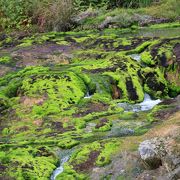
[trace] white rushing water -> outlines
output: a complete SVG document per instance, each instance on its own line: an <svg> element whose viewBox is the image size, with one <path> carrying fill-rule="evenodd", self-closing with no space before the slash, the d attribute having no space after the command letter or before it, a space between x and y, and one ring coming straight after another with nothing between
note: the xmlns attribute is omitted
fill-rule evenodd
<svg viewBox="0 0 180 180"><path fill-rule="evenodd" d="M60 162L60 166L56 169L54 171L52 175L51 176L50 180L55 180L57 176L63 172L64 170L64 166L63 168L65 162L66 163L69 159L69 157L71 156L66 156L62 158Z"/></svg>
<svg viewBox="0 0 180 180"><path fill-rule="evenodd" d="M89 92L88 91L84 98L87 99L92 97L92 94L91 96Z"/></svg>
<svg viewBox="0 0 180 180"><path fill-rule="evenodd" d="M139 62L141 59L141 55L139 54L132 54L128 56L132 57L131 58Z"/></svg>
<svg viewBox="0 0 180 180"><path fill-rule="evenodd" d="M145 111L150 110L156 105L160 103L161 101L160 99L154 100L151 99L150 95L149 95L145 93L144 100L143 102L137 104L121 103L117 104L121 107L125 109L123 110L127 111L125 112L130 111L137 112L141 111Z"/></svg>

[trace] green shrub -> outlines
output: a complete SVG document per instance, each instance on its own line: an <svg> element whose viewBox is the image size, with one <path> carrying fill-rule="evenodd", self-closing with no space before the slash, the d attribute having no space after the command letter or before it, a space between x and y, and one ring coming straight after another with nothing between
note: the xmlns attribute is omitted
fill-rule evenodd
<svg viewBox="0 0 180 180"><path fill-rule="evenodd" d="M74 0L74 3L77 8L85 9L89 7L89 6L96 7L101 7L107 5L108 8L119 7L129 7L133 8L149 6L152 2L154 0L85 0L87 1L79 0Z"/></svg>
<svg viewBox="0 0 180 180"><path fill-rule="evenodd" d="M1 16L0 21L2 29L3 28L20 27L23 23L28 24L30 20L28 16L28 10L32 9L31 8L31 4L30 0L27 1L23 0L0 0L0 8Z"/></svg>
<svg viewBox="0 0 180 180"><path fill-rule="evenodd" d="M0 29L3 28L1 29L13 28L22 29L22 27L29 27L31 24L38 25L38 27L41 31L50 30L58 30L56 31L64 30L68 29L70 26L70 21L73 11L73 4L72 0L19 0L0 0Z"/></svg>

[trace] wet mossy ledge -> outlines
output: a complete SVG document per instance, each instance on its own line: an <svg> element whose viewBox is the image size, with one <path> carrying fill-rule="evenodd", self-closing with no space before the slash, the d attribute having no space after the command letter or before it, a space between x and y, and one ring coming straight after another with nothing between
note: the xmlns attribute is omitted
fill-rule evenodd
<svg viewBox="0 0 180 180"><path fill-rule="evenodd" d="M58 175L56 179L88 179L94 168L105 167L111 163L114 155L116 155L125 147L125 136L139 138L152 127L161 122L161 116L165 112L162 110L172 111L171 106L163 105L156 106L152 111L138 112L128 112L117 104L125 102L130 104L141 103L144 99L145 93L147 93L154 99L167 99L176 97L180 92L180 66L178 50L180 37L157 38L149 37L132 37L126 38L121 36L118 30L111 30L99 33L95 31L85 32L76 32L58 33L54 32L26 37L17 37L5 36L0 42L0 142L0 178L6 179L10 178L21 179L49 179L53 171L59 164L59 154L71 148L72 152L70 158L64 165L64 171ZM129 148L130 151L137 150L137 146L132 143ZM133 53L141 56L139 60L132 58Z"/></svg>

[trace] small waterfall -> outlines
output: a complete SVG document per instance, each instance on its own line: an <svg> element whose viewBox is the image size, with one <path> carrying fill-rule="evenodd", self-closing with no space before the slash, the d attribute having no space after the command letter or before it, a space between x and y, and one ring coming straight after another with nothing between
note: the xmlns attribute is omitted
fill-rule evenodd
<svg viewBox="0 0 180 180"><path fill-rule="evenodd" d="M119 103L118 106L122 107L125 111L125 112L130 111L136 112L143 111L151 110L154 106L160 103L161 101L160 99L154 100L151 99L150 95L145 93L144 100L143 102L136 104L123 103Z"/></svg>
<svg viewBox="0 0 180 180"><path fill-rule="evenodd" d="M50 180L55 180L57 176L63 172L64 170L63 165L64 167L64 163L65 163L69 160L70 156L68 155L64 157L63 157L60 162L60 166L56 169L54 171L52 175L51 176Z"/></svg>
<svg viewBox="0 0 180 180"><path fill-rule="evenodd" d="M87 99L92 97L92 95L90 95L89 91L88 91L85 96L84 98Z"/></svg>
<svg viewBox="0 0 180 180"><path fill-rule="evenodd" d="M141 111L144 111L152 109L155 105L159 104L161 101L160 99L154 100L152 100L149 94L145 94L144 101L138 105L142 106L141 107Z"/></svg>

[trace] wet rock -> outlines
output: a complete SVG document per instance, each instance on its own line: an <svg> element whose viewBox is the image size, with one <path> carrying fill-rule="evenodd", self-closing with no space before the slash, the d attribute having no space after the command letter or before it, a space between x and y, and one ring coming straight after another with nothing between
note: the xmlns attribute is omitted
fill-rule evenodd
<svg viewBox="0 0 180 180"><path fill-rule="evenodd" d="M89 133L92 132L92 131L96 125L95 123L89 123L86 125L85 132Z"/></svg>
<svg viewBox="0 0 180 180"><path fill-rule="evenodd" d="M129 136L134 134L135 132L133 129L121 127L114 127L114 125L108 136L109 137L116 137Z"/></svg>

